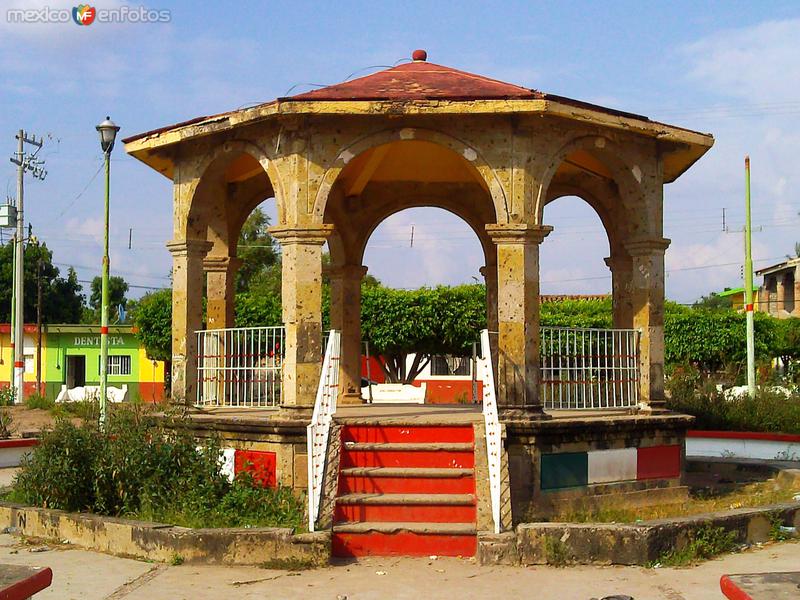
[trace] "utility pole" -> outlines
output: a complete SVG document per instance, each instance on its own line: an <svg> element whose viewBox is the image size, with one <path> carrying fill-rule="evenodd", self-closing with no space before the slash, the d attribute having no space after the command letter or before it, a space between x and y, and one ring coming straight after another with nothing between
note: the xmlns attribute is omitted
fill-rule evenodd
<svg viewBox="0 0 800 600"><path fill-rule="evenodd" d="M42 379L41 373L42 365L41 354L42 356L42 288L41 281L42 261L40 257L37 266L37 348L36 371L36 393L42 395L41 383Z"/></svg>
<svg viewBox="0 0 800 600"><path fill-rule="evenodd" d="M28 136L24 130L19 130L17 137L17 151L9 160L17 165L16 236L15 240L14 299L15 330L14 339L14 377L15 403L21 403L24 399L24 298L23 293L24 279L24 175L29 169L36 178L43 180L47 174L43 167L43 161L36 158L36 154L43 144L43 140L36 140L35 136ZM37 147L33 154L29 155L25 152L25 143Z"/></svg>
<svg viewBox="0 0 800 600"><path fill-rule="evenodd" d="M11 369L9 369L10 375L10 389L15 392L15 372L13 367L13 363L15 355L16 329L16 289L14 283L16 280L16 234L12 233L10 242L12 244L12 296L11 301L10 324L11 329L10 334Z"/></svg>
<svg viewBox="0 0 800 600"><path fill-rule="evenodd" d="M750 180L750 158L746 155L745 160L745 258L744 266L745 286L746 321L747 345L747 378L748 392L751 398L755 396L756 390L754 344L754 317L753 294L753 273L751 239L751 203Z"/></svg>

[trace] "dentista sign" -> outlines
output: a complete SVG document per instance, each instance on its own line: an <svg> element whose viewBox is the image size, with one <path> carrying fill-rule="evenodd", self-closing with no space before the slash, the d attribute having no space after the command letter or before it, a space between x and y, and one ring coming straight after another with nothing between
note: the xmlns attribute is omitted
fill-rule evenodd
<svg viewBox="0 0 800 600"><path fill-rule="evenodd" d="M76 336L74 339L74 346L78 347L79 346L87 347L94 346L100 346L100 336ZM109 336L108 341L110 346L120 346L124 345L124 339L120 336Z"/></svg>

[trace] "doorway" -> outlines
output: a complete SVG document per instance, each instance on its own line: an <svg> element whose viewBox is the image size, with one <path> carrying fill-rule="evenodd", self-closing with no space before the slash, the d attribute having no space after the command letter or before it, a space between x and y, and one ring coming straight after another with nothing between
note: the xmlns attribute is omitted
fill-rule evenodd
<svg viewBox="0 0 800 600"><path fill-rule="evenodd" d="M67 363L66 384L68 389L72 389L78 387L85 387L86 383L86 365L85 356L81 355L67 356Z"/></svg>

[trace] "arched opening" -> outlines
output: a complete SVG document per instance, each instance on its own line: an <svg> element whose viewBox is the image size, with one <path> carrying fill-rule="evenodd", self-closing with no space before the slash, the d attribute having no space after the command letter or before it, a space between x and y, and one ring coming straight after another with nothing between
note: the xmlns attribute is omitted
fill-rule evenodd
<svg viewBox="0 0 800 600"><path fill-rule="evenodd" d="M382 220L371 229L363 254L363 263L381 284L363 286L361 302L361 323L363 340L362 377L378 384L395 384L391 389L381 385L369 387L361 393L376 403L394 400L399 393L403 400L430 404L475 403L480 397L481 389L476 377L473 350L478 341L478 331L485 327L487 313L486 294L482 272L487 260L487 250L474 228L461 217L443 209L418 207L396 212Z"/></svg>
<svg viewBox="0 0 800 600"><path fill-rule="evenodd" d="M479 326L486 322L486 293L474 285L484 282L479 270L488 263L494 269L494 247L484 228L497 219L490 189L476 167L466 157L445 146L423 139L404 139L372 147L349 160L332 185L325 204L324 221L333 225L335 233L330 239L332 273L337 275L331 279L331 327L342 331L342 381L345 395L360 403L361 377L392 381L404 385L421 387L420 374L438 378L457 377L464 381L443 391L445 384L437 384L430 401L473 400L471 357L473 339L466 346L453 341L461 331L448 334L449 347L444 344L443 334L412 337L423 332L406 324L415 318L408 314L393 324L384 318L391 313L370 310L371 302L387 301L412 312L435 301L456 303L460 309L468 301L480 303ZM366 290L364 298L364 320L361 313L361 280L366 268L385 285L378 290ZM369 331L363 341L372 342L371 353L383 355L381 366L362 358L361 324ZM416 291L420 286L470 284L474 287L446 291ZM385 327L379 338L371 326L380 316ZM406 329L402 344L390 343ZM443 323L428 323L441 328Z"/></svg>

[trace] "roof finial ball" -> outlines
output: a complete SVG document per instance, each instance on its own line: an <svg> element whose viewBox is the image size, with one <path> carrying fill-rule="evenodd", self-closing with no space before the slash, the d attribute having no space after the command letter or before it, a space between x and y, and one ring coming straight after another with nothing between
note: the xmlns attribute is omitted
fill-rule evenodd
<svg viewBox="0 0 800 600"><path fill-rule="evenodd" d="M413 51L412 56L412 62L425 62L427 59L427 52L422 49L418 49Z"/></svg>

